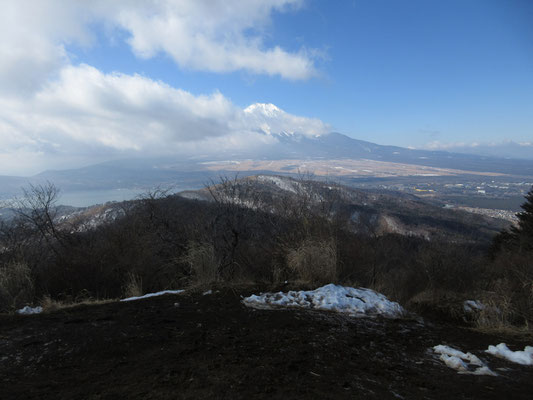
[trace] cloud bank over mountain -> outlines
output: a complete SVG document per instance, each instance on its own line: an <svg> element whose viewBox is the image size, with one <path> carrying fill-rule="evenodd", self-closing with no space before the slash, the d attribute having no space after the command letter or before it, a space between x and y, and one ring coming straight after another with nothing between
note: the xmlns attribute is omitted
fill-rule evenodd
<svg viewBox="0 0 533 400"><path fill-rule="evenodd" d="M1 160L14 166L18 158L23 166L31 166L32 162L46 164L56 168L66 167L75 158L89 162L119 157L154 156L200 152L204 154L223 149L250 148L276 142L276 137L267 134L284 132L320 135L328 132L328 126L319 120L291 115L272 105L255 104L243 110L219 93L198 96L139 75L105 74L88 65L64 67L59 73L58 79L50 82L29 98L0 99L2 120L0 130L6 133L0 136ZM265 108L276 108L276 113L265 113Z"/></svg>
<svg viewBox="0 0 533 400"><path fill-rule="evenodd" d="M33 2L30 10L24 2L3 3L0 18L0 154L1 174L21 175L35 173L47 168L63 168L120 157L156 155L257 146L275 142L275 138L264 133L303 132L314 135L326 133L329 127L321 121L292 115L281 110L268 114L262 106L253 112L240 108L219 92L197 95L138 74L105 73L90 65L76 64L67 50L69 45L88 47L97 45L97 28L110 37L123 37L137 57L148 58L163 54L171 58L179 67L221 73L243 70L253 74L274 75L291 80L308 79L316 74L313 58L304 51L290 52L277 46L265 47L263 43L272 13L299 9L303 2L298 0L279 0L236 2L206 0L124 1L95 1L88 3L53 0Z"/></svg>
<svg viewBox="0 0 533 400"><path fill-rule="evenodd" d="M506 141L498 142L462 142L444 143L437 141L428 143L424 148L430 150L442 150L456 153L480 155L482 156L526 159L533 160L533 142L519 142L519 143L509 140Z"/></svg>

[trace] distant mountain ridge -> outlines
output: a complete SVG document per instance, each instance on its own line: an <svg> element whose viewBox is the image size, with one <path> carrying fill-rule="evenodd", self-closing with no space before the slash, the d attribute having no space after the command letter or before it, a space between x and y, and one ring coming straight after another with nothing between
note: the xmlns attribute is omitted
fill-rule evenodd
<svg viewBox="0 0 533 400"><path fill-rule="evenodd" d="M274 154L270 153L269 156L275 158L301 158L318 157L334 159L339 158L368 159L378 161L420 165L442 168L449 168L480 172L489 172L533 176L533 160L483 156L443 151L409 149L395 146L380 145L365 141L354 139L339 133L333 132L328 134L312 137L305 135L288 135L280 134L276 135L279 142L275 146Z"/></svg>
<svg viewBox="0 0 533 400"><path fill-rule="evenodd" d="M224 173L223 167L218 171L208 170L206 166L211 162L220 161L258 160L361 159L468 171L504 174L533 179L533 160L513 159L462 154L443 151L417 150L393 146L386 146L351 138L340 133L318 134L314 135L283 131L279 133L263 133L278 139L272 144L266 144L259 149L247 149L236 151L223 151L200 156L196 155L178 154L174 157L129 159L107 162L81 168L55 171L46 171L31 177L0 176L0 199L20 192L20 187L32 183L52 182L65 191L97 190L121 188L147 188L162 184L175 184L179 181L179 189L197 188ZM269 109L265 111L274 113L283 111Z"/></svg>
<svg viewBox="0 0 533 400"><path fill-rule="evenodd" d="M482 143L464 144L458 144L444 145L437 142L429 145L427 149L432 150L441 150L456 153L475 155L490 157L499 157L515 159L533 160L533 142L525 142L519 143L512 141L506 141L499 143L490 143L486 144Z"/></svg>

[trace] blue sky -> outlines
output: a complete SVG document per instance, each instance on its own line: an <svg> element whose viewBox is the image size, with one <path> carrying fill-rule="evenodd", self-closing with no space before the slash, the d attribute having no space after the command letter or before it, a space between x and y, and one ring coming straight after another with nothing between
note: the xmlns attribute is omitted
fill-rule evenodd
<svg viewBox="0 0 533 400"><path fill-rule="evenodd" d="M334 1L316 0L214 1L168 0L159 3L118 1L111 6L100 0L89 7L58 0L45 0L31 12L14 1L9 4L0 51L9 55L0 73L6 84L0 99L14 112L0 116L1 173L18 171L16 161L24 154L35 171L49 166L61 167L129 155L133 152L158 154L162 151L154 142L172 140L178 147L194 150L208 143L216 147L221 141L243 144L252 141L246 132L257 132L256 122L240 112L252 103L272 103L286 112L279 126L290 131L294 126L337 131L359 139L402 146L449 148L477 143L496 143L510 140L521 143L533 140L533 2L526 0L404 0L374 0ZM171 113L177 108L176 117L160 123L154 116L163 109ZM198 125L198 137L175 134L170 131L195 130ZM136 125L121 124L130 112L137 116ZM14 50L32 48L22 57ZM135 99L128 93L138 93L141 98ZM134 134L136 126L144 127ZM26 116L20 109L25 104Z"/></svg>
<svg viewBox="0 0 533 400"><path fill-rule="evenodd" d="M104 36L99 37L99 45L85 50L71 48L78 60L95 66L107 72L117 71L142 74L197 94L210 93L216 89L241 107L257 102L273 103L291 113L319 118L331 125L333 129L360 139L404 146L424 146L427 142L500 141L507 139L527 141L533 138L533 3L526 1L463 0L455 1L412 0L408 1L375 0L349 1L325 1L315 0L306 2L300 10L274 14L265 45L279 45L288 50L297 51L303 46L319 53L316 63L320 75L304 82L251 74L241 71L224 74L191 70L177 66L168 56L160 55L147 61L135 57L124 40L114 44Z"/></svg>

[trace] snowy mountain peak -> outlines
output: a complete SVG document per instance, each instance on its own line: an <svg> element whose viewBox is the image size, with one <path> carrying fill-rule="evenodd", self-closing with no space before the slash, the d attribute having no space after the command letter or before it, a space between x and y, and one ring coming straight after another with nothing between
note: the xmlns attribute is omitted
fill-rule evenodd
<svg viewBox="0 0 533 400"><path fill-rule="evenodd" d="M247 126L252 127L257 132L273 136L284 138L300 136L317 137L328 132L328 126L318 119L298 116L290 114L270 103L255 103L244 109L244 118Z"/></svg>
<svg viewBox="0 0 533 400"><path fill-rule="evenodd" d="M279 108L271 103L255 103L244 109L244 113L260 115L271 117L277 116L285 112Z"/></svg>

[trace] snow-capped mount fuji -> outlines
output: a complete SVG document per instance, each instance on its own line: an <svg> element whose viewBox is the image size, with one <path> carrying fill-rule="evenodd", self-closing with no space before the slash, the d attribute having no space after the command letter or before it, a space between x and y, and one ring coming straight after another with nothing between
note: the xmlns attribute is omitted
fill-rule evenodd
<svg viewBox="0 0 533 400"><path fill-rule="evenodd" d="M319 119L302 117L297 116L290 114L270 103L255 103L244 109L244 117L247 125L257 132L276 137L296 136L311 137L317 137L328 133L331 129Z"/></svg>
<svg viewBox="0 0 533 400"><path fill-rule="evenodd" d="M256 132L263 134L274 140L259 149L246 149L231 153L231 158L258 159L310 159L314 158L327 159L361 159L428 166L432 167L460 169L468 171L508 173L514 174L533 175L533 162L529 160L511 160L500 157L488 157L476 155L443 151L409 149L395 146L380 145L365 141L354 139L340 133L332 132L330 127L318 119L299 117L288 113L271 103L254 103L243 110L246 125ZM219 155L227 158L229 154L225 153Z"/></svg>

